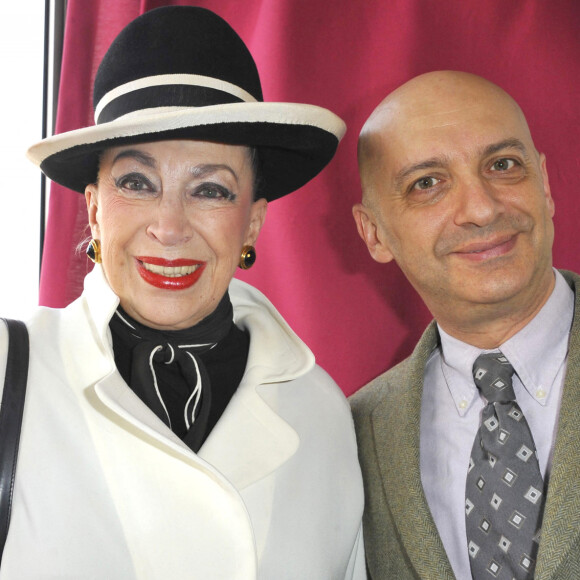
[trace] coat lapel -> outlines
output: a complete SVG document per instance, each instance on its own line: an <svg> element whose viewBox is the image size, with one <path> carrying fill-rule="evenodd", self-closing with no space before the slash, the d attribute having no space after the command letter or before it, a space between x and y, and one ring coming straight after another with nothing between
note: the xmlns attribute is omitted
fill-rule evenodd
<svg viewBox="0 0 580 580"><path fill-rule="evenodd" d="M419 435L421 400L424 370L428 357L437 344L437 330L434 322L427 329L409 360L393 369L389 377L389 403L378 404L371 415L372 425L385 494L402 541L413 565L420 577L433 577L434 572L438 573L438 578L455 578L428 506L421 482L419 453L420 447Z"/></svg>
<svg viewBox="0 0 580 580"><path fill-rule="evenodd" d="M272 473L293 456L299 446L299 437L292 427L279 417L261 397L252 378L252 373L246 376L217 424L196 456L135 394L126 384L118 372L114 371L95 385L94 392L101 405L99 410L117 425L155 446L171 453L177 452L195 463L203 464L205 469L215 470L223 476L239 491ZM263 388L276 388L266 384Z"/></svg>
<svg viewBox="0 0 580 580"><path fill-rule="evenodd" d="M237 489L241 490L271 474L293 456L298 449L300 441L294 429L278 416L259 395L255 386L246 385L244 380L214 429L200 450L199 456L220 470ZM267 385L260 388L276 388Z"/></svg>
<svg viewBox="0 0 580 580"><path fill-rule="evenodd" d="M552 578L554 574L573 546L580 533L580 487L578 483L580 479L580 428L578 420L580 413L580 317L580 297L576 289L580 278L573 274L562 272L575 293L575 314L570 336L566 376L559 417L557 435L542 529L542 535L535 578L541 580Z"/></svg>
<svg viewBox="0 0 580 580"><path fill-rule="evenodd" d="M240 491L271 474L292 457L298 449L300 441L296 431L275 412L277 384L302 377L314 367L314 356L288 326L268 300L253 288L237 280L233 280L230 286L230 294L234 308L236 325L250 333L250 348L246 370L240 386L219 421L199 452L199 456L218 468Z"/></svg>
<svg viewBox="0 0 580 580"><path fill-rule="evenodd" d="M119 373L115 371L97 383L94 388L95 395L104 406L99 408L100 412L126 431L131 431L135 435L152 443L157 447L165 447L189 458L195 455L138 397L123 380Z"/></svg>

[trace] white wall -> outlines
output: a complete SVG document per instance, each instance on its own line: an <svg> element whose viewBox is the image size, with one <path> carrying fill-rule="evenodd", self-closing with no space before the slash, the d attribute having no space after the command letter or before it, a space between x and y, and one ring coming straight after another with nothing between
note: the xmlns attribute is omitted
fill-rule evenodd
<svg viewBox="0 0 580 580"><path fill-rule="evenodd" d="M25 158L26 147L41 139L44 14L44 0L28 0L21 2L3 2L0 23L0 248L0 316L22 318L38 303L39 258L40 171Z"/></svg>

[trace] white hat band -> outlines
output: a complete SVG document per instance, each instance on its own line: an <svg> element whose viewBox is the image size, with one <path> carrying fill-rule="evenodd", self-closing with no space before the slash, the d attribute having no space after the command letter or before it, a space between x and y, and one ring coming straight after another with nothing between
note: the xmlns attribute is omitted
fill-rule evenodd
<svg viewBox="0 0 580 580"><path fill-rule="evenodd" d="M154 87L175 87L179 86L200 89L210 89L222 92L244 102L257 102L257 100L249 93L240 87L226 81L206 76L186 74L169 74L167 75L160 75L142 78L121 85L110 91L104 95L95 108L95 124L99 124L102 113L104 109L115 101L131 93ZM108 121L112 119L105 119Z"/></svg>

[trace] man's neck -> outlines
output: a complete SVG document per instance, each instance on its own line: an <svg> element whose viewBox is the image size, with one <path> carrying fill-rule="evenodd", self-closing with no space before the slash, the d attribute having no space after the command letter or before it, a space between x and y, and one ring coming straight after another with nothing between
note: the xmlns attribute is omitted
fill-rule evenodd
<svg viewBox="0 0 580 580"><path fill-rule="evenodd" d="M433 312L438 324L446 333L463 342L485 350L496 349L525 327L540 311L547 301L554 290L555 279L552 275L551 283L543 293L528 303L526 308L522 308L521 304L508 302L504 304L480 305L476 306L470 305L466 308L457 308L447 315L438 316Z"/></svg>

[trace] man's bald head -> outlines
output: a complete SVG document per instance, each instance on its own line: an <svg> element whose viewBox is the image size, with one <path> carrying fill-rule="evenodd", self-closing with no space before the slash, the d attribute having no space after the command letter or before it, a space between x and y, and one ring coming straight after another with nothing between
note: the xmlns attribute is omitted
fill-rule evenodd
<svg viewBox="0 0 580 580"><path fill-rule="evenodd" d="M469 109L486 108L522 124L531 142L531 137L525 117L516 101L500 87L481 77L469 73L454 71L434 71L415 77L392 92L377 106L364 125L361 131L358 144L358 158L364 203L372 203L377 177L377 172L381 173L382 159L396 146L399 135L407 133L412 129L421 130L425 127L432 128L438 124L455 123L459 114L469 115Z"/></svg>
<svg viewBox="0 0 580 580"><path fill-rule="evenodd" d="M374 259L380 262L395 261L421 296L443 329L467 342L489 349L513 333L532 316L547 298L553 284L552 255L554 203L551 196L544 156L537 153L522 110L507 93L489 81L467 73L444 71L421 75L392 92L374 111L363 128L359 141L359 165L364 203L353 206L353 215L359 232Z"/></svg>

